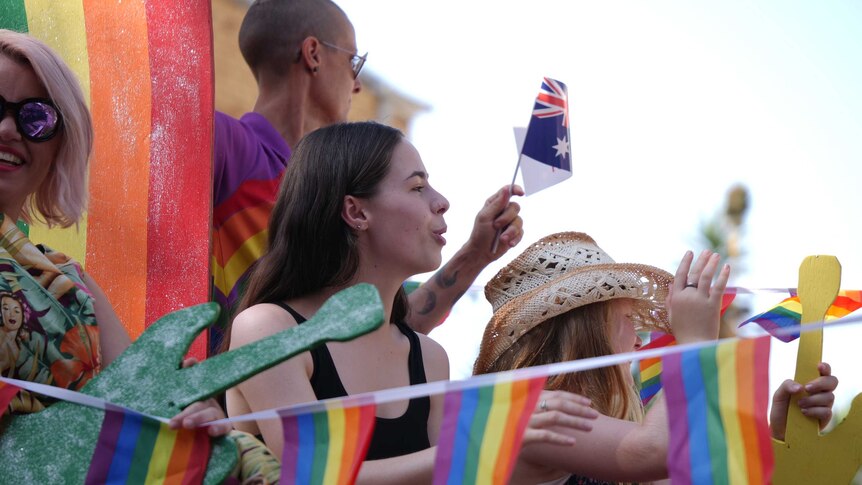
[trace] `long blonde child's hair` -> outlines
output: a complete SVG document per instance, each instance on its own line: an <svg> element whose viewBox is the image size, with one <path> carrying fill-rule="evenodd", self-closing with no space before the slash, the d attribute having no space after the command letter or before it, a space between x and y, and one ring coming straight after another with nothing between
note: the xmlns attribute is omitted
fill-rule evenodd
<svg viewBox="0 0 862 485"><path fill-rule="evenodd" d="M614 353L610 336L610 321L615 304L619 304L619 299L595 303L579 307L544 321L521 337L494 362L485 372L490 373L560 362L610 355ZM641 423L644 414L638 392L634 387L629 366L624 364L579 372L550 376L545 387L551 390L562 390L583 395L591 399L595 409L606 416Z"/></svg>

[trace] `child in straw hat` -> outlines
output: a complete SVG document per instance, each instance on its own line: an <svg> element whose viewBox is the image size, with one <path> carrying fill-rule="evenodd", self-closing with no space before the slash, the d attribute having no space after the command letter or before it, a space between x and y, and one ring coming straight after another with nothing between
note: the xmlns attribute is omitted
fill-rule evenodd
<svg viewBox="0 0 862 485"><path fill-rule="evenodd" d="M704 250L695 261L692 252L687 251L674 276L650 265L617 263L586 234L566 231L540 239L505 267L486 285L485 293L495 312L486 329L473 372L479 374L634 351L642 345L636 330L652 330L672 333L680 344L718 339L721 298L731 270L727 264L719 269L719 255ZM645 414L627 364L550 377L546 388L584 394L601 414L589 434L575 433L579 443L573 447L537 445L525 448L512 482L526 482L526 477L542 476L545 483L595 484L609 481L646 481L667 478L666 462L668 437L666 407L661 394ZM819 418L823 426L829 421L836 382L827 364L820 364L820 376L805 387L812 395L800 401L807 415ZM789 397L803 388L792 381L785 381L774 396L772 414L773 436L783 436ZM543 401L539 407L547 407L550 401Z"/></svg>

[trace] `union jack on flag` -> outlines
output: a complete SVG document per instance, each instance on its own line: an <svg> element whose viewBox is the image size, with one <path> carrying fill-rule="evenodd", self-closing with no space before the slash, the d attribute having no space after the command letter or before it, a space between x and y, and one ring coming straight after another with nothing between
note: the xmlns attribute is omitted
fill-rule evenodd
<svg viewBox="0 0 862 485"><path fill-rule="evenodd" d="M568 127L568 118L567 89L564 83L545 77L533 111L533 115L539 118L545 118L563 115L562 127Z"/></svg>
<svg viewBox="0 0 862 485"><path fill-rule="evenodd" d="M525 132L516 128L516 138L519 143L520 158L519 165L522 171L525 193L531 194L567 179L572 176L571 147L569 132L567 86L559 81L545 77L535 102L529 124Z"/></svg>

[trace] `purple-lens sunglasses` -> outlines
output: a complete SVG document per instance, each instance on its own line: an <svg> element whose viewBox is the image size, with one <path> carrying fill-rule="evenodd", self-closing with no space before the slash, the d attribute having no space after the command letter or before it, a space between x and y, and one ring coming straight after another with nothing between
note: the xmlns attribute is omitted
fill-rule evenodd
<svg viewBox="0 0 862 485"><path fill-rule="evenodd" d="M59 112L51 100L40 98L28 98L18 102L11 102L0 96L0 120L4 119L6 111L12 111L19 132L27 139L33 142L43 142L52 138L59 130L62 120Z"/></svg>

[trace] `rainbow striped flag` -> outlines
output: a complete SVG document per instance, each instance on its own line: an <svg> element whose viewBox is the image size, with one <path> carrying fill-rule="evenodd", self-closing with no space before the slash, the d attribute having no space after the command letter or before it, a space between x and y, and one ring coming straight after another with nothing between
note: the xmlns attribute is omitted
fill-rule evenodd
<svg viewBox="0 0 862 485"><path fill-rule="evenodd" d="M722 299L720 309L720 314L723 316L735 299L737 292L737 288L727 288L722 296Z"/></svg>
<svg viewBox="0 0 862 485"><path fill-rule="evenodd" d="M802 312L802 305L798 296L794 295L781 302L776 306L741 323L740 327L749 323L756 323L773 336L785 342L790 342L799 337L799 331L791 334L776 335L776 330L794 326L800 325ZM862 291L856 290L842 290L827 311L825 321L829 321L844 317L862 307Z"/></svg>
<svg viewBox="0 0 862 485"><path fill-rule="evenodd" d="M116 408L106 409L105 416L85 482L87 485L131 483L162 484L176 484L180 485L201 483L205 475L211 447L210 439L205 428L171 430L168 425L132 412Z"/></svg>
<svg viewBox="0 0 862 485"><path fill-rule="evenodd" d="M3 0L0 4L0 27L33 34L56 50L77 75L92 113L95 131L95 148L89 174L89 210L77 228L50 230L36 223L30 227L30 239L61 251L80 262L105 291L133 340L157 318L174 310L209 300L209 249L212 184L210 175L214 111L211 18L211 3L207 0L132 0L105 2L89 0ZM190 352L200 359L206 358L206 342L198 340Z"/></svg>
<svg viewBox="0 0 862 485"><path fill-rule="evenodd" d="M520 450L522 438L539 396L545 384L546 376L528 380L500 382L492 386L446 392L444 403L444 414L436 454L433 485L477 484L503 484L507 483Z"/></svg>
<svg viewBox="0 0 862 485"><path fill-rule="evenodd" d="M339 407L329 409L325 412L292 416L282 418L284 441L280 483L285 484L312 485L346 485L354 483L361 465L365 458L374 428L376 405L370 405L346 408Z"/></svg>
<svg viewBox="0 0 862 485"><path fill-rule="evenodd" d="M656 395L661 388L661 378L662 366L660 357L643 359L638 362L638 377L641 401L645 408ZM656 332L653 336L648 344L638 350L645 350L665 347L677 344L672 334L665 334Z"/></svg>
<svg viewBox="0 0 862 485"><path fill-rule="evenodd" d="M769 336L754 339L739 339L707 348L691 350L663 357L662 378L668 409L670 432L668 454L668 468L671 480L675 484L763 484L771 482L774 460L770 435L766 417L768 397L768 368L770 345Z"/></svg>
<svg viewBox="0 0 862 485"><path fill-rule="evenodd" d="M21 389L17 386L0 381L0 417L4 414L8 407L10 403L20 390Z"/></svg>

